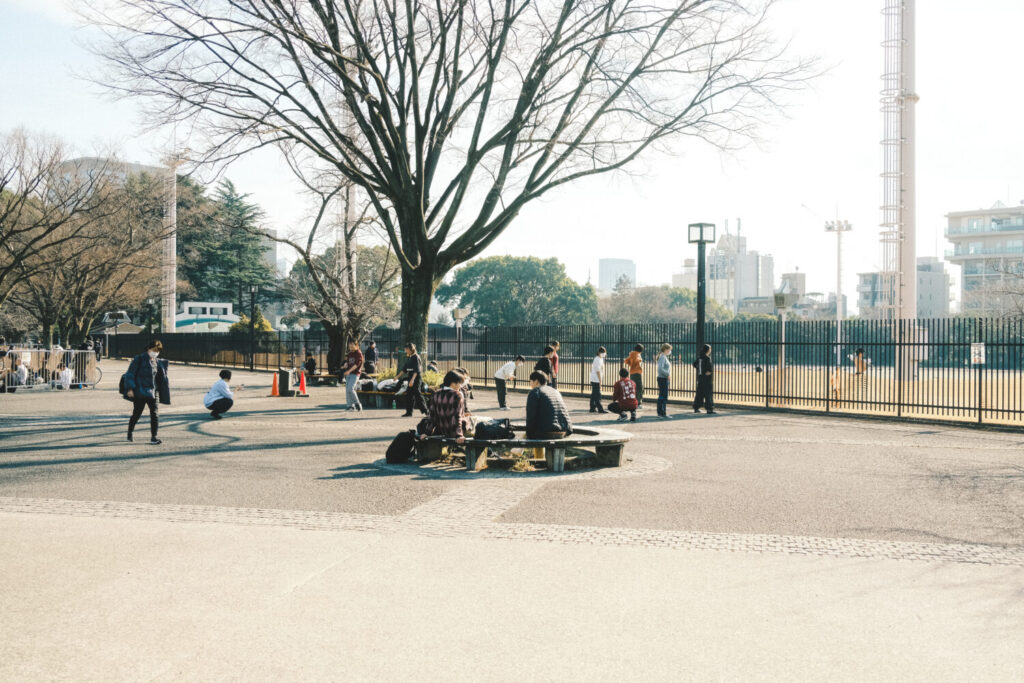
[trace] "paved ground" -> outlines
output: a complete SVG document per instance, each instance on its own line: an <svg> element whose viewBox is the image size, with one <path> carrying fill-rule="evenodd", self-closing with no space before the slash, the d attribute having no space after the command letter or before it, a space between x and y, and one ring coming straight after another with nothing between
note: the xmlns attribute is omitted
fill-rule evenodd
<svg viewBox="0 0 1024 683"><path fill-rule="evenodd" d="M127 406L112 386L125 365L104 361L107 382L95 391L0 395L0 587L2 594L0 680L355 679L573 679L840 678L1019 679L1024 672L1024 434L748 412L658 421L646 414L635 426L626 468L556 475L442 474L380 462L394 432L413 423L392 411L340 412L343 389L315 388L311 399L269 399L269 375L235 374L247 387L235 411L216 423L196 408L215 370L174 367L174 405L163 409L162 446L124 442ZM474 409L497 415L492 392L479 391ZM590 421L583 402L573 402L574 420ZM523 395L513 396L514 416L521 413Z"/></svg>

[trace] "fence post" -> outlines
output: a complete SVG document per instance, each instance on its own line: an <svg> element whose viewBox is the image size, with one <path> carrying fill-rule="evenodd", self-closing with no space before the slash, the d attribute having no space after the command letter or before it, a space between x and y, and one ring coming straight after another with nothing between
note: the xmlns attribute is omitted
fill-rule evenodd
<svg viewBox="0 0 1024 683"><path fill-rule="evenodd" d="M487 386L491 376L489 372L489 356L488 337L489 327L484 327L484 386Z"/></svg>
<svg viewBox="0 0 1024 683"><path fill-rule="evenodd" d="M578 343L578 347L580 371L580 392L585 393L585 381L589 380L589 376L586 372L586 355L585 351L586 337L586 325L580 325L580 333Z"/></svg>
<svg viewBox="0 0 1024 683"><path fill-rule="evenodd" d="M772 366L770 362L769 335L770 330L767 322L763 322L763 332L762 336L764 347L764 367L765 383L764 387L765 393L765 408L770 408L770 370Z"/></svg>
<svg viewBox="0 0 1024 683"><path fill-rule="evenodd" d="M977 420L978 424L982 424L983 420L982 413L983 379L982 364L977 362L976 367L977 401ZM983 343L981 320L980 318L975 318L975 338L979 343ZM972 356L969 349L968 357L971 358ZM973 357L971 361L973 364Z"/></svg>
<svg viewBox="0 0 1024 683"><path fill-rule="evenodd" d="M896 346L897 384L897 417L902 417L902 398L904 366L906 359L904 356L904 320L900 319L896 321L898 325L898 338Z"/></svg>

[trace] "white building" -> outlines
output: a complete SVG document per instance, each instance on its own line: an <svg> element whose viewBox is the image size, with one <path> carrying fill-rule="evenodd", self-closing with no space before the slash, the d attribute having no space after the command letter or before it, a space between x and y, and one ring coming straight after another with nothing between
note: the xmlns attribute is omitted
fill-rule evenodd
<svg viewBox="0 0 1024 683"><path fill-rule="evenodd" d="M616 285L621 277L626 276L635 288L637 281L636 265L634 261L627 259L604 258L599 260L599 290L610 292L614 291Z"/></svg>
<svg viewBox="0 0 1024 683"><path fill-rule="evenodd" d="M182 312L177 314L176 318L175 331L183 333L216 332L228 332L231 325L241 318L233 313L231 303L215 302L183 302L182 307Z"/></svg>
<svg viewBox="0 0 1024 683"><path fill-rule="evenodd" d="M747 238L727 233L720 237L716 246L707 252L706 260L707 296L737 313L741 302L748 298L771 296L774 290L774 263L772 255L762 255L755 251L747 251ZM685 259L682 272L673 274L672 286L696 290L697 278L696 259Z"/></svg>
<svg viewBox="0 0 1024 683"><path fill-rule="evenodd" d="M971 315L1001 315L1016 309L1016 302L1024 293L1024 222L1024 201L1018 206L1007 206L997 201L991 208L947 213L948 224L945 233L947 238L955 246L945 254L950 263L961 266L961 312Z"/></svg>

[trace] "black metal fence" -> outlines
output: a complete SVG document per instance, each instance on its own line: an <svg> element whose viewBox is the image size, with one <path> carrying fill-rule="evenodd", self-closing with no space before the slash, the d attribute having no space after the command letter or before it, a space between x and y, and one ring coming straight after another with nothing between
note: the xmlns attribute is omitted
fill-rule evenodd
<svg viewBox="0 0 1024 683"><path fill-rule="evenodd" d="M1021 372L1024 353L1024 324L1018 320L956 318L908 321L843 321L837 344L836 321L771 321L708 323L704 338L714 349L716 402L726 404L980 422L1019 423L1024 421ZM520 353L529 360L519 372L519 388L549 340L561 342L558 387L564 393L590 394L590 366L599 345L609 351L601 384L605 394L609 394L623 360L638 343L644 345L644 400L654 401L656 393L656 359L662 342L673 345L669 398L675 402L692 400L697 383L691 364L695 355L696 324L661 324L464 328L460 344L455 328L431 328L425 354L443 369L454 366L459 356L478 386L492 386L495 371ZM165 357L176 361L223 366L250 367L250 337L218 334L173 334L161 336ZM297 332L261 334L255 344L254 367L266 369L301 364L306 352L314 354L320 368L325 367L328 344L325 335ZM398 330L382 329L374 333L382 369L392 365L404 356ZM110 356L128 356L141 351L141 339L110 337ZM984 344L984 363L972 363L972 344Z"/></svg>

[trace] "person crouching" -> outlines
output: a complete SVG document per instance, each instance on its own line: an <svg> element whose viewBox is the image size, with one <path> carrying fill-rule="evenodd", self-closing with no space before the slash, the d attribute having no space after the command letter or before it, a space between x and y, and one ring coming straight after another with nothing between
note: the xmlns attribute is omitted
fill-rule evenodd
<svg viewBox="0 0 1024 683"><path fill-rule="evenodd" d="M636 410L638 406L637 389L635 382L631 379L629 370L623 367L620 371L620 380L615 383L613 390L613 401L609 406L610 412L619 414L618 421L626 421L628 411L630 422L636 422Z"/></svg>
<svg viewBox="0 0 1024 683"><path fill-rule="evenodd" d="M224 369L219 372L220 379L214 384L204 398L204 404L207 409L211 411L211 419L221 419L223 414L233 407L233 398L234 394L231 387L229 387L228 382L231 378L232 374L230 370ZM235 387L236 392L242 387Z"/></svg>

